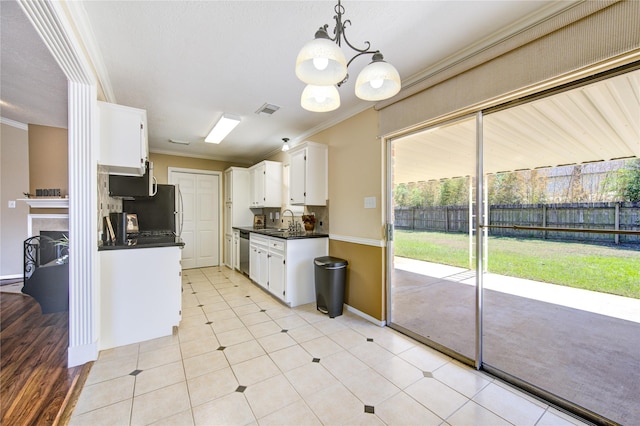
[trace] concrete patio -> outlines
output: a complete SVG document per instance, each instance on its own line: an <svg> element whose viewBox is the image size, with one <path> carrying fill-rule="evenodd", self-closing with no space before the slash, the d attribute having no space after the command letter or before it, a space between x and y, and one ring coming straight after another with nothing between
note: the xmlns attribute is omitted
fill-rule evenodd
<svg viewBox="0 0 640 426"><path fill-rule="evenodd" d="M622 424L640 424L640 409L636 400L640 389L640 300L487 273L484 277L484 363L521 379L531 384ZM396 257L392 281L392 322L470 358L475 358L475 272L466 269Z"/></svg>

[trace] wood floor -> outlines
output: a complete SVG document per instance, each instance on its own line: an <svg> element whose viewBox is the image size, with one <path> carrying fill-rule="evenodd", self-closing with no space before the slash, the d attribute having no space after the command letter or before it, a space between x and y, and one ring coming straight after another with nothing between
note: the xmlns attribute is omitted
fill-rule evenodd
<svg viewBox="0 0 640 426"><path fill-rule="evenodd" d="M57 425L66 423L65 410L73 401L73 391L76 384L80 386L82 379L88 372L90 365L67 368L68 326L68 312L52 313L43 315L38 303L30 297L20 294L0 292L0 425Z"/></svg>

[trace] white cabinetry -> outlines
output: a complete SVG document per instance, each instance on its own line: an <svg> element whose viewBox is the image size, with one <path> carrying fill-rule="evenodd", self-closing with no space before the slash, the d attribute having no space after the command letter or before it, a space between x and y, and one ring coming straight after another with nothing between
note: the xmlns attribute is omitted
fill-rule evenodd
<svg viewBox="0 0 640 426"><path fill-rule="evenodd" d="M240 269L240 234L239 230L234 230L233 235L233 254L232 258L233 258L232 264L234 269L239 271Z"/></svg>
<svg viewBox="0 0 640 426"><path fill-rule="evenodd" d="M328 148L326 145L309 142L305 142L291 149L290 154L290 170L289 185L290 199L289 201L291 205L308 205L325 206L327 198L328 176Z"/></svg>
<svg viewBox="0 0 640 426"><path fill-rule="evenodd" d="M233 269L235 265L239 265L239 258L236 258L236 253L239 253L239 240L236 251L233 238L233 227L246 226L251 226L253 222L253 217L252 213L248 207L249 201L249 170L245 168L232 167L225 170L224 177L224 194L225 204L224 227L225 232L224 247L224 262L226 266Z"/></svg>
<svg viewBox="0 0 640 426"><path fill-rule="evenodd" d="M276 297L286 302L286 292L285 288L286 278L286 262L285 258L286 248L286 241L270 237L269 244L269 251L268 258L269 268L268 281L267 285L270 292Z"/></svg>
<svg viewBox="0 0 640 426"><path fill-rule="evenodd" d="M145 171L145 163L148 159L147 115L145 110L98 101L100 142L100 153L98 163L107 167L110 174L130 175L139 176L143 175Z"/></svg>
<svg viewBox="0 0 640 426"><path fill-rule="evenodd" d="M252 233L250 235L250 278L259 285L264 288L267 288L268 276L268 250L269 238Z"/></svg>
<svg viewBox="0 0 640 426"><path fill-rule="evenodd" d="M251 232L251 241L257 252L251 251L250 268L252 272L250 277L255 282L267 290L273 295L291 307L313 302L315 298L315 284L314 265L313 261L316 257L327 256L328 252L328 238L307 238L287 240L273 237L265 237Z"/></svg>
<svg viewBox="0 0 640 426"><path fill-rule="evenodd" d="M173 326L178 326L181 318L181 251L179 247L160 247L156 248L141 248L105 250L99 252L100 264L100 321L99 350L131 344L173 334Z"/></svg>
<svg viewBox="0 0 640 426"><path fill-rule="evenodd" d="M233 269L234 258L233 257L233 234L225 234L224 245L224 264L229 268Z"/></svg>
<svg viewBox="0 0 640 426"><path fill-rule="evenodd" d="M277 208L281 207L282 191L282 163L270 161L263 161L249 168L250 176L250 197L249 208L262 208L264 207Z"/></svg>

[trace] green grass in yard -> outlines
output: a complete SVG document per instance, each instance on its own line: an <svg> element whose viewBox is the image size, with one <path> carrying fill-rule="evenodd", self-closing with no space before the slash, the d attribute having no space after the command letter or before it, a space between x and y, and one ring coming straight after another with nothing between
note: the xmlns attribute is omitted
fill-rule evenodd
<svg viewBox="0 0 640 426"><path fill-rule="evenodd" d="M490 237L488 244L489 259L488 270L493 273L551 283L640 299L640 248L622 248L589 244L496 237ZM469 242L467 234L460 234L396 230L394 241L395 255L415 259L465 268L469 268Z"/></svg>

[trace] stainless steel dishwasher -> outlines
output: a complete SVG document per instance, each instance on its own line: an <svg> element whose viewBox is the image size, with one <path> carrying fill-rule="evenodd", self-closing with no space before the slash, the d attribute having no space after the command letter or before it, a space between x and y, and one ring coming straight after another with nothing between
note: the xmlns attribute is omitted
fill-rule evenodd
<svg viewBox="0 0 640 426"><path fill-rule="evenodd" d="M239 263L241 272L247 276L249 276L249 244L250 232L245 230L240 230L240 259Z"/></svg>

